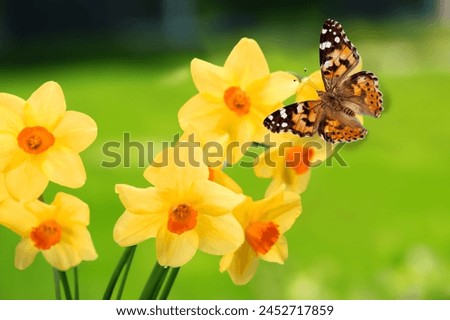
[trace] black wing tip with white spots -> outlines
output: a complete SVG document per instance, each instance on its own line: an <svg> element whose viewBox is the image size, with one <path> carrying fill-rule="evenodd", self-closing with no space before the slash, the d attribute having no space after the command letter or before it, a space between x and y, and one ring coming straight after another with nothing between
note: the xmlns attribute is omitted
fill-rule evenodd
<svg viewBox="0 0 450 320"><path fill-rule="evenodd" d="M331 18L327 18L329 19L326 19L323 25L325 26L323 27L328 26L340 25L340 23L338 21Z"/></svg>
<svg viewBox="0 0 450 320"><path fill-rule="evenodd" d="M264 126L272 132L277 133L290 131L289 121L288 116L286 112L286 109L284 107L274 112L265 118L263 122Z"/></svg>
<svg viewBox="0 0 450 320"><path fill-rule="evenodd" d="M320 61L321 65L324 61L326 54L334 50L334 47L342 45L343 43L350 47L355 55L355 56L359 58L358 52L352 42L350 41L345 32L342 25L336 20L329 18L324 22L320 36L320 53L321 51Z"/></svg>

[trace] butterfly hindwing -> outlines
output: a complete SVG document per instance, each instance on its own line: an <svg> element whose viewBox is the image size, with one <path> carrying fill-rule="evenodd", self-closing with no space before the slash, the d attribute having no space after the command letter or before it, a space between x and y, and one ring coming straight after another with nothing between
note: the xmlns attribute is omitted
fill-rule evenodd
<svg viewBox="0 0 450 320"><path fill-rule="evenodd" d="M323 119L320 123L318 127L318 133L325 141L333 143L342 142L350 142L362 139L367 135L367 131L355 117L342 113L326 114Z"/></svg>
<svg viewBox="0 0 450 320"><path fill-rule="evenodd" d="M264 121L264 125L270 130L275 133L284 132L290 132L297 134L301 137L311 136L317 131L317 125L319 121L322 104L320 100L316 100L314 101L306 101L292 104L284 107L270 114Z"/></svg>
<svg viewBox="0 0 450 320"><path fill-rule="evenodd" d="M378 86L378 79L372 72L361 71L351 76L343 82L341 87L338 90L337 94L342 97L343 104L351 108L360 114L370 115L378 118L380 116L383 109L382 104L383 103L382 94Z"/></svg>
<svg viewBox="0 0 450 320"><path fill-rule="evenodd" d="M359 63L359 55L357 50L347 36L341 24L331 19L325 20L320 37L319 54L321 71L326 91L332 91Z"/></svg>

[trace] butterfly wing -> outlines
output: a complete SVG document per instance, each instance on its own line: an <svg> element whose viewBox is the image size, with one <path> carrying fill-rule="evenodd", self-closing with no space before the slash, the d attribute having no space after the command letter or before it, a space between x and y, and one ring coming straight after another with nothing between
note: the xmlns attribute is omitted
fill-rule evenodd
<svg viewBox="0 0 450 320"><path fill-rule="evenodd" d="M378 79L372 72L361 71L351 76L342 83L338 90L338 95L342 97L342 103L356 112L360 114L370 115L377 118L380 116L383 109L382 104L383 103L382 94L378 86Z"/></svg>
<svg viewBox="0 0 450 320"><path fill-rule="evenodd" d="M325 141L333 143L342 142L350 142L362 139L367 135L367 131L355 117L341 112L331 111L324 111L323 119L318 126L318 133Z"/></svg>
<svg viewBox="0 0 450 320"><path fill-rule="evenodd" d="M284 132L290 132L297 134L301 137L308 137L313 135L317 130L318 124L321 120L322 102L318 99L313 101L307 101L295 103L284 107L274 112L265 118L264 125L271 131L275 133Z"/></svg>
<svg viewBox="0 0 450 320"><path fill-rule="evenodd" d="M319 55L321 71L326 91L330 92L334 90L338 85L359 63L359 55L356 49L345 33L341 24L331 19L327 19L324 24L320 37Z"/></svg>

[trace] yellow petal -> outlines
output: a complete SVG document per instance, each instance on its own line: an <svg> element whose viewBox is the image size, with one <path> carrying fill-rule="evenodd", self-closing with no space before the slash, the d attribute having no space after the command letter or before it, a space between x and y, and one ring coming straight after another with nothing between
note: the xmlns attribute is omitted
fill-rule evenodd
<svg viewBox="0 0 450 320"><path fill-rule="evenodd" d="M34 201L24 203L24 207L33 214L33 215L37 221L38 222L32 226L36 226L40 222L55 218L56 207L52 204L48 204L38 200L34 200Z"/></svg>
<svg viewBox="0 0 450 320"><path fill-rule="evenodd" d="M194 231L185 232L180 235L169 232L166 228L161 228L156 237L156 247L157 259L160 265L172 267L179 267L190 261L197 251L199 240L198 234Z"/></svg>
<svg viewBox="0 0 450 320"><path fill-rule="evenodd" d="M66 109L66 105L63 92L59 84L53 81L50 81L45 83L33 93L26 103L24 112L25 120L27 126L42 126L52 131L63 117Z"/></svg>
<svg viewBox="0 0 450 320"><path fill-rule="evenodd" d="M325 89L320 70L317 70L307 77L303 78L299 86L298 87L296 97L296 101L318 100L319 98L317 91L325 91Z"/></svg>
<svg viewBox="0 0 450 320"><path fill-rule="evenodd" d="M242 119L235 123L234 127L231 131L231 137L226 149L226 162L229 164L235 164L241 159L251 146L253 141L260 141L264 138L261 136L255 137L255 124L251 119L248 121Z"/></svg>
<svg viewBox="0 0 450 320"><path fill-rule="evenodd" d="M23 111L26 101L23 99L14 95L6 93L0 93L0 108L3 107L8 109L13 112L17 115L19 119L21 119L23 115ZM3 116L3 111L2 114Z"/></svg>
<svg viewBox="0 0 450 320"><path fill-rule="evenodd" d="M59 243L53 246L47 250L42 250L42 254L48 263L59 270L64 271L81 263L82 260L79 254L71 244L64 241L60 241Z"/></svg>
<svg viewBox="0 0 450 320"><path fill-rule="evenodd" d="M225 68L232 70L237 78L240 79L241 89L245 90L252 81L267 76L269 73L269 67L262 51L258 44L255 40L247 38L242 38L230 53L224 65Z"/></svg>
<svg viewBox="0 0 450 320"><path fill-rule="evenodd" d="M303 193L307 188L310 178L311 174L311 170L307 170L307 171L301 174L297 174L293 169L289 168L282 167L278 167L277 170L278 171L274 176L265 193L266 195L270 195L279 190L280 186L284 185L286 191L290 191L294 193L299 194Z"/></svg>
<svg viewBox="0 0 450 320"><path fill-rule="evenodd" d="M3 173L0 173L0 203L6 199L8 199L10 196L6 188L5 182L5 178Z"/></svg>
<svg viewBox="0 0 450 320"><path fill-rule="evenodd" d="M20 270L23 270L30 266L34 260L39 250L36 248L34 246L31 239L27 237L28 238L22 238L18 245L16 246L15 255L15 267Z"/></svg>
<svg viewBox="0 0 450 320"><path fill-rule="evenodd" d="M229 140L229 135L222 130L216 128L208 132L204 132L203 130L198 130L191 125L189 125L187 129L179 139L177 143L181 143L185 144L186 142L193 143L198 142L202 148L203 152L204 164L210 168L217 168L216 172L222 168L225 156L226 145Z"/></svg>
<svg viewBox="0 0 450 320"><path fill-rule="evenodd" d="M275 106L295 94L299 84L298 78L289 73L281 71L271 73L271 74L261 79L252 82L246 92L251 96L252 105L258 106L265 115L266 116L270 113L276 110Z"/></svg>
<svg viewBox="0 0 450 320"><path fill-rule="evenodd" d="M220 261L219 268L220 272L228 271L227 270L233 261L235 252L231 252L233 253L230 253L223 255Z"/></svg>
<svg viewBox="0 0 450 320"><path fill-rule="evenodd" d="M231 261L230 260L229 256L224 256L220 263L220 269L222 272L226 270L229 273L230 277L234 284L239 285L243 285L249 282L256 272L258 265L259 261L258 257L251 247L245 242L233 255Z"/></svg>
<svg viewBox="0 0 450 320"><path fill-rule="evenodd" d="M281 176L276 175L272 180L267 188L265 192L265 195L266 197L271 196L276 193L279 192L280 188L285 189L286 187L286 181L279 177Z"/></svg>
<svg viewBox="0 0 450 320"><path fill-rule="evenodd" d="M286 191L290 191L296 194L300 194L304 192L307 188L311 175L311 169L308 170L302 174L296 174L294 171L293 179L292 179L290 184L286 184ZM292 169L289 171L293 171Z"/></svg>
<svg viewBox="0 0 450 320"><path fill-rule="evenodd" d="M76 223L85 226L89 225L89 209L88 205L78 198L74 196L61 192L56 194L54 201L53 200L52 204L55 208L56 217L58 220L58 222L64 222L69 225Z"/></svg>
<svg viewBox="0 0 450 320"><path fill-rule="evenodd" d="M277 166L278 159L280 156L278 150L271 151L269 150L262 153L255 159L254 164L254 171L256 176L262 178L270 178L274 176L276 170L280 170Z"/></svg>
<svg viewBox="0 0 450 320"><path fill-rule="evenodd" d="M159 229L164 226L164 223L167 223L167 215L164 219L160 214L156 214L140 215L134 214L128 211L125 211L116 223L113 233L114 240L121 246L129 246L137 244L145 240L156 236Z"/></svg>
<svg viewBox="0 0 450 320"><path fill-rule="evenodd" d="M118 194L121 201L127 210L135 214L145 214L168 213L170 208L171 204L161 197L160 191L153 187L143 188L138 188L131 186L123 184L117 184L115 189Z"/></svg>
<svg viewBox="0 0 450 320"><path fill-rule="evenodd" d="M237 194L226 188L216 183L206 180L196 180L193 184L190 194L187 198L191 205L201 214L215 216L219 216L228 213L245 200L245 196L241 194Z"/></svg>
<svg viewBox="0 0 450 320"><path fill-rule="evenodd" d="M87 228L83 227L78 229L76 233L76 239L75 246L76 244L76 249L82 261L90 261L95 260L98 256L97 252L96 251L90 234Z"/></svg>
<svg viewBox="0 0 450 320"><path fill-rule="evenodd" d="M222 216L216 217L205 215L200 215L198 219L198 224L195 230L198 234L200 240L198 248L207 253L215 255L222 255L237 250L244 240L244 234L241 226L237 220L230 214L227 214Z"/></svg>
<svg viewBox="0 0 450 320"><path fill-rule="evenodd" d="M22 237L27 236L33 227L37 225L37 220L35 216L27 210L24 207L20 202L15 201L11 199L5 199L0 204L0 225L3 225L8 228Z"/></svg>
<svg viewBox="0 0 450 320"><path fill-rule="evenodd" d="M270 112L261 112L257 109L253 107L250 111L249 116L247 119L249 124L251 124L252 128L252 136L250 136L248 141L251 141L261 143L264 141L265 137L269 132L267 128L263 125L263 122L266 117ZM281 107L283 106L280 104L275 107L267 109L269 110L282 108Z"/></svg>
<svg viewBox="0 0 450 320"><path fill-rule="evenodd" d="M214 170L214 179L213 181L227 188L236 193L240 194L244 193L243 192L241 188L233 179L226 174L220 169L211 169L209 170Z"/></svg>
<svg viewBox="0 0 450 320"><path fill-rule="evenodd" d="M214 131L218 129L223 125L222 120L227 111L226 108L227 108L222 100L216 101L208 101L203 94L197 94L187 101L180 109L178 113L178 120L181 128L185 131L194 130L204 134L209 131Z"/></svg>
<svg viewBox="0 0 450 320"><path fill-rule="evenodd" d="M57 143L62 145L78 153L86 149L95 139L97 135L97 127L95 121L87 115L76 111L67 111L61 121L54 130L53 134Z"/></svg>
<svg viewBox="0 0 450 320"><path fill-rule="evenodd" d="M0 172L7 170L11 170L15 168L21 164L25 159L25 152L19 149L18 146L17 137L14 136L8 133L0 133Z"/></svg>
<svg viewBox="0 0 450 320"><path fill-rule="evenodd" d="M209 175L209 171L203 161L203 154L200 146L184 145L178 144L174 147L170 147L165 149L157 155L155 159L149 167L144 171L144 177L153 185L162 189L169 189L178 192L177 198L183 197L185 193L189 190L191 185L195 180L200 179L207 180Z"/></svg>
<svg viewBox="0 0 450 320"><path fill-rule="evenodd" d="M302 208L301 203L300 197L299 195L289 191L280 191L264 199L261 203L261 205L264 205L264 209L263 213L260 217L261 220L266 221L272 221L279 225L279 229L281 233L283 233L290 229L294 223L301 213Z"/></svg>
<svg viewBox="0 0 450 320"><path fill-rule="evenodd" d="M229 87L235 85L232 73L222 67L217 66L206 61L195 58L191 63L191 72L194 84L200 93L207 93L213 96L223 99L224 93Z"/></svg>
<svg viewBox="0 0 450 320"><path fill-rule="evenodd" d="M51 181L66 187L75 188L81 187L86 182L86 172L82 160L78 154L70 149L55 145L39 155L40 165L42 171L48 178Z"/></svg>
<svg viewBox="0 0 450 320"><path fill-rule="evenodd" d="M5 181L7 189L13 198L20 201L30 201L38 198L44 191L48 184L48 178L42 173L37 164L32 158L29 158L21 164L21 165L14 169L5 173Z"/></svg>
<svg viewBox="0 0 450 320"><path fill-rule="evenodd" d="M246 196L245 200L240 204L233 209L232 213L233 215L238 221L244 229L248 226L249 222L250 215L248 213L249 208L253 205L253 201L254 202L252 198L248 196Z"/></svg>
<svg viewBox="0 0 450 320"><path fill-rule="evenodd" d="M0 131L2 134L7 133L14 135L16 138L25 125L20 115L16 112L14 108L10 108L9 105L1 105L1 103L9 103L3 100L10 100L5 98L5 94L0 93L0 115L1 113L0 122ZM11 97L8 94L7 97Z"/></svg>
<svg viewBox="0 0 450 320"><path fill-rule="evenodd" d="M260 259L264 260L264 261L277 263L282 264L284 264L284 262L288 257L288 248L287 241L284 235L281 235L279 239L265 255L259 255Z"/></svg>

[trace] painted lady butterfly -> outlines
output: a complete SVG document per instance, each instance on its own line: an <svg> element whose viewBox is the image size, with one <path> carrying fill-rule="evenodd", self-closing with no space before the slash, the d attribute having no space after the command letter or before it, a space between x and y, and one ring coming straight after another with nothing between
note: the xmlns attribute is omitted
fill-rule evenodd
<svg viewBox="0 0 450 320"><path fill-rule="evenodd" d="M297 134L301 137L311 136L317 132L324 140L332 143L341 142L351 142L366 137L367 131L354 115L358 114L369 115L378 118L383 110L382 103L382 94L378 87L378 78L371 72L363 71L350 75L351 71L359 64L359 55L356 49L346 35L340 23L329 18L324 24L321 32L319 49L321 73L326 91L318 91L320 100L298 102L284 107L269 115L264 121L264 125L273 132L278 133L283 131Z"/></svg>

